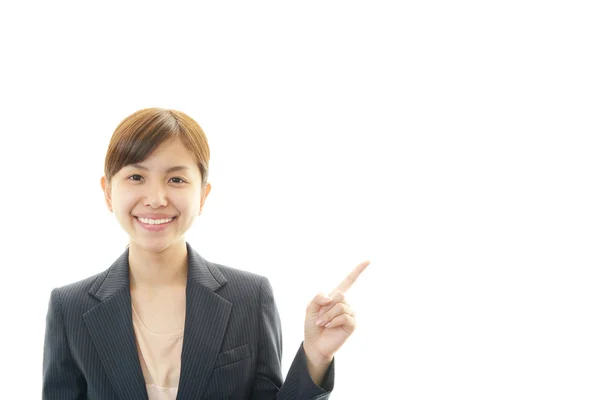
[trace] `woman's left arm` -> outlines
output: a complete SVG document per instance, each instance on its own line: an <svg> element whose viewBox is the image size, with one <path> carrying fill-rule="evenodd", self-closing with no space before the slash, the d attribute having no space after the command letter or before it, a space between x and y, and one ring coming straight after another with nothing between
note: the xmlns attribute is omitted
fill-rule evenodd
<svg viewBox="0 0 600 400"><path fill-rule="evenodd" d="M344 294L352 285L356 279L370 262L360 263L332 293L330 297L319 294L311 301L306 310L305 327L305 339L299 348L287 374L286 379L282 382L281 366L282 344L281 322L274 299L271 285L267 278L263 278L260 289L260 329L257 365L251 395L252 399L327 399L333 389L335 364L334 355L353 332L356 325L354 313L345 300Z"/></svg>
<svg viewBox="0 0 600 400"><path fill-rule="evenodd" d="M282 334L280 317L274 300L272 288L267 278L263 278L260 289L260 301L259 320L260 328L258 342L258 357L250 397L254 400L279 399L315 399L324 400L328 398L328 394L333 388L334 366L332 361L321 387L315 383L309 372L309 362L306 357L303 345L300 345L295 357L288 371L285 381L283 381L281 368L282 348Z"/></svg>
<svg viewBox="0 0 600 400"><path fill-rule="evenodd" d="M316 295L307 307L305 322L305 339L303 345L306 356L308 371L315 384L321 385L324 377L335 354L355 330L356 326L355 313L345 299L345 294L368 265L370 261L366 261L359 264L328 296L321 294Z"/></svg>

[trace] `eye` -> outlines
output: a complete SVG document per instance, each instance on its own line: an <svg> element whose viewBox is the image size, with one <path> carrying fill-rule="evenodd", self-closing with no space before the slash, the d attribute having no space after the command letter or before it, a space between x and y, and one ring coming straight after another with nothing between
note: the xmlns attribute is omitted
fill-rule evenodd
<svg viewBox="0 0 600 400"><path fill-rule="evenodd" d="M181 179L183 178L176 177L174 177L170 179L180 180L179 181L181 182L173 182L176 183L185 183L185 180Z"/></svg>
<svg viewBox="0 0 600 400"><path fill-rule="evenodd" d="M132 179L133 177L137 177L141 178L141 175L137 174L135 174L128 177L129 180L139 181L139 179Z"/></svg>

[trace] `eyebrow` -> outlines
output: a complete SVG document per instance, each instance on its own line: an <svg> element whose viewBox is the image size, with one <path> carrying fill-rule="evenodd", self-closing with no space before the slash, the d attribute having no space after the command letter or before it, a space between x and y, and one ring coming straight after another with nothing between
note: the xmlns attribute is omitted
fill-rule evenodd
<svg viewBox="0 0 600 400"><path fill-rule="evenodd" d="M185 166L174 166L167 169L166 172L169 173L182 170L189 170L189 168ZM130 167L132 167L148 171L148 168L140 164L131 164Z"/></svg>

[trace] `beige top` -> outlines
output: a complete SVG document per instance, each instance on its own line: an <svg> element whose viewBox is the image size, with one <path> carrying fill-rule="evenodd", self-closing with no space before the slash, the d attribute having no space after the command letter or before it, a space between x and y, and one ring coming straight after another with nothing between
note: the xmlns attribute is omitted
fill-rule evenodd
<svg viewBox="0 0 600 400"><path fill-rule="evenodd" d="M149 400L175 400L177 393L180 373L183 338L184 329L182 329L165 334L152 332L141 320L132 303L132 309L133 323L136 339L139 357L146 385Z"/></svg>

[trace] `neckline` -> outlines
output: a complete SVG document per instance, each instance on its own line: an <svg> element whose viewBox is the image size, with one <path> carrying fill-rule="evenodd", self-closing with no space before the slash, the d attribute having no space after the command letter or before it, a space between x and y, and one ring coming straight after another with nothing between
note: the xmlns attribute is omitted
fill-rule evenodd
<svg viewBox="0 0 600 400"><path fill-rule="evenodd" d="M176 339L182 337L184 332L184 328L180 330L174 332L168 333L158 333L153 331L142 321L134 307L132 302L132 308L134 319L134 324L137 321L145 331L155 336L161 337L169 339L169 338Z"/></svg>

